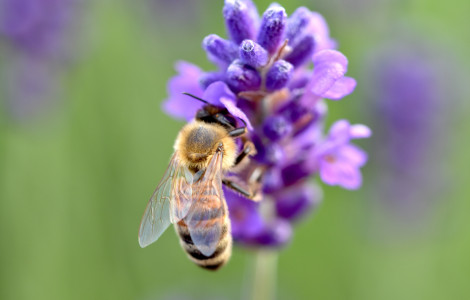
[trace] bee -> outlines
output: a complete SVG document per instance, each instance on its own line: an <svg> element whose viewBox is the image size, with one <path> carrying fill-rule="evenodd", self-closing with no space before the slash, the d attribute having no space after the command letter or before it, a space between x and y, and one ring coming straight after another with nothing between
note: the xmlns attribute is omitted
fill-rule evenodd
<svg viewBox="0 0 470 300"><path fill-rule="evenodd" d="M199 266L211 270L216 270L225 264L231 256L232 244L231 230L228 210L221 184L223 184L249 198L255 199L255 193L224 176L229 171L243 163L245 157L255 154L254 145L243 137L247 131L245 122L243 127L237 127L237 119L231 115L226 109L211 105L206 101L190 94L186 94L206 104L197 113L194 121L185 125L179 133L174 145L174 152L167 169L155 191L149 201L141 221L139 233L139 243L141 247L145 247L157 240L170 224L174 224L175 229L180 239L180 244L190 259ZM244 139L243 149L239 154L236 138Z"/></svg>

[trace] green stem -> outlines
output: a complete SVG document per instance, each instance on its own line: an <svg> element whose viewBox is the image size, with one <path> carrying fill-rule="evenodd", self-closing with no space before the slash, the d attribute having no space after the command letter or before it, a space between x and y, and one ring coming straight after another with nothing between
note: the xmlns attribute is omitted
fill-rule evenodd
<svg viewBox="0 0 470 300"><path fill-rule="evenodd" d="M258 300L274 300L276 296L277 265L278 253L275 251L263 250L259 250L254 253L253 259L250 259L250 263L247 268L252 271L248 274L247 278L251 278L250 282L248 282L249 289L248 290L248 297L243 299Z"/></svg>

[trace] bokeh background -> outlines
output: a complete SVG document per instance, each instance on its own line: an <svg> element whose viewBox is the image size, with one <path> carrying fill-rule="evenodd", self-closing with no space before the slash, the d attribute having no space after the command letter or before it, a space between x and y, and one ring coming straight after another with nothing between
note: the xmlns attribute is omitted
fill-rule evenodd
<svg viewBox="0 0 470 300"><path fill-rule="evenodd" d="M183 59L211 69L199 44L208 33L225 34L222 14L223 1L159 0L128 1L46 0L40 1L0 0L0 299L244 299L252 271L253 251L235 247L231 262L219 272L211 273L198 268L188 261L171 229L154 245L141 250L137 242L137 230L146 203L167 165L175 136L183 124L163 114L159 107L167 95L166 82L175 75L174 62ZM470 1L404 0L336 0L298 1L281 1L289 14L301 5L324 14L341 51L350 59L348 75L357 78L358 86L355 92L342 101L329 103L329 124L340 117L369 125L374 131L374 137L360 144L370 155L370 162L364 169L364 185L359 191L346 191L336 187L324 186L324 201L311 216L298 223L291 244L280 252L276 290L279 299L466 299L470 296L470 138L469 100ZM270 1L257 0L259 11L264 11Z"/></svg>

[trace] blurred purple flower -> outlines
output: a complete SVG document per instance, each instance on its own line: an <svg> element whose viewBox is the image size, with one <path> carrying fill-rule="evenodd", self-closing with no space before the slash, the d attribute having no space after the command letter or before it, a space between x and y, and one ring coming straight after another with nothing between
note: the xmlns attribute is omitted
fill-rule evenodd
<svg viewBox="0 0 470 300"><path fill-rule="evenodd" d="M3 92L13 118L26 119L47 110L48 106L53 103L53 97L58 91L59 87L57 74L64 62L71 58L73 51L72 37L76 39L76 35L73 34L83 0L0 0L0 42L6 46L6 54L9 58L7 63L2 66L2 76L4 80Z"/></svg>
<svg viewBox="0 0 470 300"><path fill-rule="evenodd" d="M217 69L209 72L202 71L197 67L188 63L178 63L177 68L179 74L171 80L168 87L169 97L163 104L164 111L177 118L193 119L197 111L203 104L184 97L181 93L190 92L217 106L224 107L233 115L242 119L247 123L249 131L246 137L256 147L256 154L250 157L249 167L239 173L229 174L246 183L257 173L261 174L261 185L259 195L262 201L258 203L245 198L226 188L225 195L229 209L234 240L245 245L275 247L284 246L292 237L292 223L303 217L320 203L322 196L320 188L308 180L317 173L325 183L332 185L337 184L349 189L359 189L362 180L359 168L365 164L367 157L364 152L350 143L352 139L369 137L370 131L365 125L350 125L346 120L338 121L325 138L323 131L327 107L323 98L338 100L354 91L356 83L354 79L346 76L348 61L344 55L333 49L337 44L329 37L328 27L322 16L303 7L299 8L289 17L283 7L273 3L260 17L253 3L248 0L226 0L223 12L229 40L212 34L203 39L202 47Z"/></svg>
<svg viewBox="0 0 470 300"><path fill-rule="evenodd" d="M412 228L409 223L417 225L423 221L423 217L436 199L441 197L445 181L442 175L445 171L441 164L444 148L447 143L446 122L451 106L444 104L453 100L452 90L444 88L447 79L443 76L452 63L447 59L441 58L440 54L435 55L432 49L436 49L436 45L430 45L422 39L401 37L394 46L388 45L383 48L378 48L377 53L369 62L369 76L372 87L369 95L372 111L378 134L374 144L377 160L373 162L381 171L376 190L386 207L390 217L400 219L393 225L406 224L408 230Z"/></svg>
<svg viewBox="0 0 470 300"><path fill-rule="evenodd" d="M2 0L0 3L0 35L4 36L17 50L26 52L30 55L44 57L44 56L55 57L64 55L64 50L69 46L67 43L68 34L74 25L75 17L80 0Z"/></svg>

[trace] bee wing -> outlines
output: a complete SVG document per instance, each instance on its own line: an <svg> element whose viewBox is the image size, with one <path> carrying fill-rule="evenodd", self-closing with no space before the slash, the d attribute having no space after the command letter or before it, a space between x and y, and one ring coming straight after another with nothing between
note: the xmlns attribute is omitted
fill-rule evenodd
<svg viewBox="0 0 470 300"><path fill-rule="evenodd" d="M141 222L139 232L139 243L142 248L156 241L171 223L177 222L183 218L188 213L191 202L191 194L192 174L182 165L178 161L176 152L172 158L168 167L162 179L153 194L148 203Z"/></svg>
<svg viewBox="0 0 470 300"><path fill-rule="evenodd" d="M214 253L218 244L222 231L223 223L221 219L224 218L226 212L225 205L225 199L223 194L221 177L222 173L222 159L223 155L221 151L214 155L201 178L193 185L193 204L189 212L184 221L186 222L194 245L199 249L201 253L208 257Z"/></svg>

